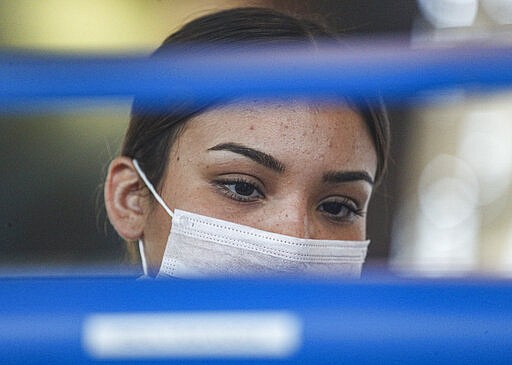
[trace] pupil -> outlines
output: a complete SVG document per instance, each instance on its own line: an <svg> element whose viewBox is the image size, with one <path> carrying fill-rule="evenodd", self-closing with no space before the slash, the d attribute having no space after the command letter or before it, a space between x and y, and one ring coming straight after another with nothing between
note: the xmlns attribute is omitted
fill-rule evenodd
<svg viewBox="0 0 512 365"><path fill-rule="evenodd" d="M248 196L252 194L254 192L255 188L250 184L242 182L240 182L235 184L235 189L236 193L244 196Z"/></svg>
<svg viewBox="0 0 512 365"><path fill-rule="evenodd" d="M325 211L331 214L336 215L340 213L342 209L342 204L335 202L327 202L329 203L324 203L324 211Z"/></svg>

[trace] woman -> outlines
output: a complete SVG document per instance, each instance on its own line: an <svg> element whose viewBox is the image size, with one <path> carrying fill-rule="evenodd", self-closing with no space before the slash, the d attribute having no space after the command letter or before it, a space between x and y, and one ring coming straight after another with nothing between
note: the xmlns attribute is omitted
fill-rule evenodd
<svg viewBox="0 0 512 365"><path fill-rule="evenodd" d="M119 235L129 242L138 242L145 274L152 276L188 276L263 274L282 272L358 276L366 253L366 210L375 185L381 178L385 169L388 147L388 122L383 113L370 109L355 108L348 101L332 105L304 100L232 100L209 105L174 105L161 113L146 109L141 101L135 101L130 122L121 153L110 165L105 186L105 199L108 216ZM169 37L154 54L159 55L174 46L207 43L213 52L216 45L227 44L239 47L273 43L308 43L313 49L317 41L335 38L320 26L267 9L241 8L220 12L194 20Z"/></svg>

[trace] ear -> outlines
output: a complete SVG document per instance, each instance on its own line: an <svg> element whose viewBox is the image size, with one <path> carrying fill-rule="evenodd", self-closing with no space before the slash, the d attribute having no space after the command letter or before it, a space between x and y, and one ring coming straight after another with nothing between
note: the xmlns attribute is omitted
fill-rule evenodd
<svg viewBox="0 0 512 365"><path fill-rule="evenodd" d="M117 157L111 163L109 167L104 189L105 204L108 216L111 223L120 236L127 240L136 240L142 237L146 218L147 197L143 193L143 189L141 189L141 181L136 171L130 158L126 157Z"/></svg>

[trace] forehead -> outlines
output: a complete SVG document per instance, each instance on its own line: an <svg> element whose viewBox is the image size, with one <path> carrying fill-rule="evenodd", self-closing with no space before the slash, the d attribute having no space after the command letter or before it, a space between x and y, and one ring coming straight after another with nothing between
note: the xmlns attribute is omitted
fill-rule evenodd
<svg viewBox="0 0 512 365"><path fill-rule="evenodd" d="M229 104L205 112L188 121L183 137L195 142L196 146L201 146L207 149L220 143L233 142L243 144L270 154L288 164L302 164L309 161L322 161L339 170L341 163L345 168L365 169L373 175L376 167L376 155L372 140L365 122L360 114L354 109L345 104L316 103L308 101L267 101L255 100Z"/></svg>

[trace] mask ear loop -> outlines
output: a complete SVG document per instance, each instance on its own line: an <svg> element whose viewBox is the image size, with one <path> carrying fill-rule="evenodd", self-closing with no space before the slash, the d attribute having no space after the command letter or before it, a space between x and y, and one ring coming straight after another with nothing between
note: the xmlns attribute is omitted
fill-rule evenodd
<svg viewBox="0 0 512 365"><path fill-rule="evenodd" d="M146 256L145 254L143 241L140 238L138 241L139 249L139 251L141 258L142 267L144 275L145 276L149 276L148 274L148 270Z"/></svg>
<svg viewBox="0 0 512 365"><path fill-rule="evenodd" d="M171 209L167 205L157 192L156 190L145 174L140 167L136 159L133 159L132 161L137 172L140 177L153 196L157 201L169 215L172 219L174 215ZM141 257L142 266L144 275L148 277L148 270L146 257L144 248L144 244L141 238L138 241L139 246L139 250Z"/></svg>
<svg viewBox="0 0 512 365"><path fill-rule="evenodd" d="M164 201L157 192L156 190L145 174L140 167L136 159L133 159L132 161L137 172L149 190L157 201L164 209L169 215L172 219L174 215L174 214Z"/></svg>

